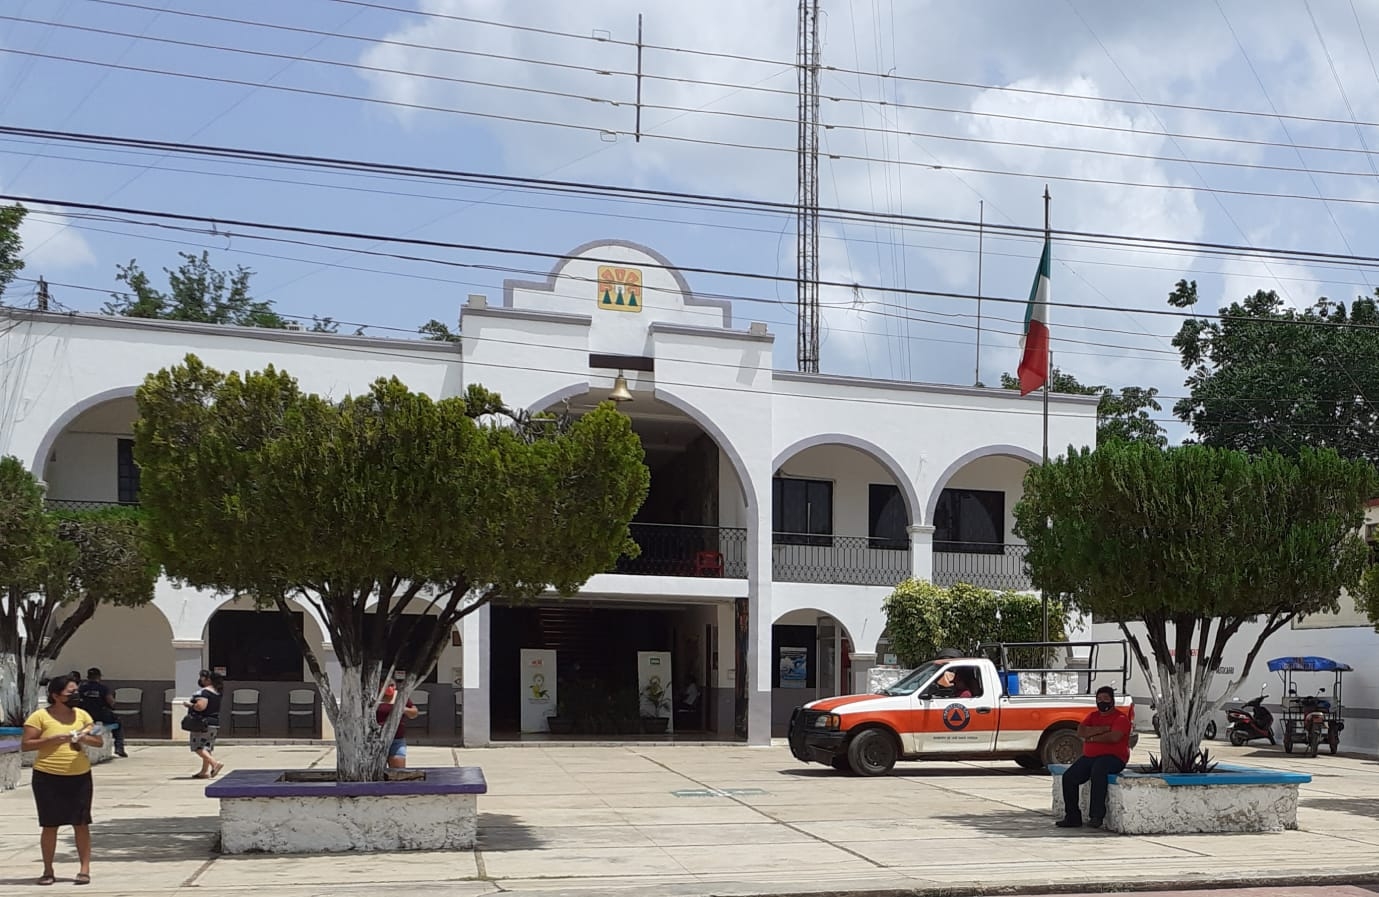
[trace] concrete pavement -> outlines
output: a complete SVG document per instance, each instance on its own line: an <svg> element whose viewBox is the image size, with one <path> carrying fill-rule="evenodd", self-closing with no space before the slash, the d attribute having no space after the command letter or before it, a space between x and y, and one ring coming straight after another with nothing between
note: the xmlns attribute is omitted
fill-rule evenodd
<svg viewBox="0 0 1379 897"><path fill-rule="evenodd" d="M1130 837L1089 830L1063 832L1051 826L1048 776L1023 772L1010 762L907 765L890 777L861 779L797 763L783 746L756 748L732 745L523 746L470 750L423 746L410 749L412 766L480 765L491 789L480 801L480 848L472 853L299 856L221 856L214 852L218 805L203 796L204 782L187 779L197 763L183 745L133 744L128 759L99 766L96 775L93 883L83 894L108 895L347 895L424 888L427 897L509 894L575 895L652 893L669 897L855 892L877 894L1043 892L1379 881L1379 768L1372 759L1287 756L1277 749L1216 747L1222 758L1308 772L1315 780L1303 789L1300 831L1276 834ZM0 793L0 886L32 883L40 873L36 820L26 774L19 790ZM328 767L334 763L330 746L226 743L217 752L228 767ZM63 834L58 878L76 872L69 834ZM1140 743L1136 762L1155 746L1150 737ZM1277 895L1321 897L1296 888ZM1355 897L1333 885L1325 894Z"/></svg>

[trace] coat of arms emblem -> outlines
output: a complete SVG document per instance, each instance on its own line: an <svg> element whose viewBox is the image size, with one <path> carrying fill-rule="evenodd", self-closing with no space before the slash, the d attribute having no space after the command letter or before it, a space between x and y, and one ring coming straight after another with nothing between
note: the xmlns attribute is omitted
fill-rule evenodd
<svg viewBox="0 0 1379 897"><path fill-rule="evenodd" d="M641 312L643 305L642 273L639 269L608 266L599 266L597 305L600 309L629 312Z"/></svg>

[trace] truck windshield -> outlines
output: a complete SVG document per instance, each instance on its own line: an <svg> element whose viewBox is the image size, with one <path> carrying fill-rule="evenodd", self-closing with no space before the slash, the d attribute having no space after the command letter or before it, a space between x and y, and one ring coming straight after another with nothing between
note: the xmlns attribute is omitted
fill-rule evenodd
<svg viewBox="0 0 1379 897"><path fill-rule="evenodd" d="M945 664L931 662L923 665L896 683L881 691L882 694L893 696L901 696L914 694L920 687L928 684L939 672Z"/></svg>

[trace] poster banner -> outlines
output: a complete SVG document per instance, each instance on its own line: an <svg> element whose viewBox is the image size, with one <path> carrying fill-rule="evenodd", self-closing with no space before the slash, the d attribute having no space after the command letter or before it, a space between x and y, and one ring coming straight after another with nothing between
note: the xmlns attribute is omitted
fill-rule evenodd
<svg viewBox="0 0 1379 897"><path fill-rule="evenodd" d="M549 732L547 717L555 714L557 707L556 676L557 652L553 650L523 648L520 652L521 676L520 708L521 728L522 733Z"/></svg>
<svg viewBox="0 0 1379 897"><path fill-rule="evenodd" d="M779 647L779 656L780 688L802 689L806 687L808 675L808 649L804 647L783 647Z"/></svg>
<svg viewBox="0 0 1379 897"><path fill-rule="evenodd" d="M640 711L642 716L670 718L667 731L673 731L673 711L675 700L671 664L671 652L637 652L638 686L641 698ZM661 707L657 707L652 699L660 691Z"/></svg>

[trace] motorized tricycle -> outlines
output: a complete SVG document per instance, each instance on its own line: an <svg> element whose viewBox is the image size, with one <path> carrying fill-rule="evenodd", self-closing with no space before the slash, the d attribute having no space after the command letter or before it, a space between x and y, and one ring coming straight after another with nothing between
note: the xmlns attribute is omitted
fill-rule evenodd
<svg viewBox="0 0 1379 897"><path fill-rule="evenodd" d="M1285 695L1281 725L1285 752L1291 753L1295 745L1304 745L1309 756L1317 756L1321 744L1325 743L1333 756L1339 751L1340 733L1346 728L1342 715L1342 673L1353 670L1349 665L1326 658L1311 656L1277 658L1268 662L1269 669L1278 672L1283 680ZM1334 677L1330 699L1326 695L1327 688L1321 687L1310 693L1300 695L1295 678L1297 673L1332 673Z"/></svg>

